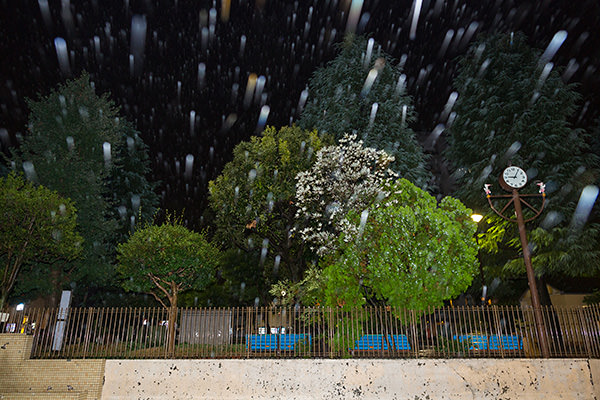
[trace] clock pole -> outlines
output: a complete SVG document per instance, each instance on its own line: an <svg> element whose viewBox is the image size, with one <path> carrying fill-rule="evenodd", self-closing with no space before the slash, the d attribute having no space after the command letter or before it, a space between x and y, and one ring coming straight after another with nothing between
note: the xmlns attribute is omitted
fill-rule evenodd
<svg viewBox="0 0 600 400"><path fill-rule="evenodd" d="M541 351L544 358L549 358L548 344L546 338L538 291L534 272L531 261L531 256L526 235L526 231L521 204L521 200L517 189L514 189L512 194L520 240L522 247L524 262L526 267L527 277L531 295L532 303L534 310L534 317L539 338Z"/></svg>
<svg viewBox="0 0 600 400"><path fill-rule="evenodd" d="M500 195L492 196L488 184L484 185L484 190L490 206L494 212L506 220L517 223L524 261L526 268L529 288L530 290L535 322L540 346L541 353L544 358L549 358L549 351L538 292L534 272L531 261L531 254L527 240L525 223L534 219L540 215L543 210L545 202L545 187L543 183L539 183L540 189L540 194L530 194L520 195L517 188L504 181L501 175L500 184L505 190L513 192L509 195ZM523 197L542 197L542 206L538 210L528 203ZM499 212L494 206L492 202L492 198L501 198L510 199L508 203ZM515 210L516 219L510 218L502 214L507 210L512 202ZM523 216L523 204L534 212L536 215L525 220Z"/></svg>

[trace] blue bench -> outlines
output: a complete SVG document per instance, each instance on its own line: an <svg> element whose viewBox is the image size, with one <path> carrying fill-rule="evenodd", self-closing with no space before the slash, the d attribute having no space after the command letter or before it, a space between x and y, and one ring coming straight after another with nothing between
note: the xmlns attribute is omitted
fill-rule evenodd
<svg viewBox="0 0 600 400"><path fill-rule="evenodd" d="M252 351L273 351L277 350L277 344L278 342L276 334L266 334L264 335L247 335L247 348Z"/></svg>
<svg viewBox="0 0 600 400"><path fill-rule="evenodd" d="M297 344L302 341L307 341L310 346L311 342L311 334L263 334L261 335L247 335L246 339L247 347L250 351L273 351L282 350L291 351L295 350Z"/></svg>
<svg viewBox="0 0 600 400"><path fill-rule="evenodd" d="M384 338L384 335L372 334L367 334L359 338L355 343L354 350L362 350L366 351L373 350L388 350L388 344L391 344L394 350L410 350L411 348L407 336L403 334L391 335L387 335L387 342Z"/></svg>
<svg viewBox="0 0 600 400"><path fill-rule="evenodd" d="M455 335L453 339L457 339L461 342L470 341L471 345L470 350L522 350L523 346L522 337L517 335L493 335L489 336L485 335L461 335L459 336Z"/></svg>
<svg viewBox="0 0 600 400"><path fill-rule="evenodd" d="M291 351L295 350L295 346L300 342L307 343L310 347L311 343L311 334L280 334L279 337L279 346L278 346L280 350Z"/></svg>

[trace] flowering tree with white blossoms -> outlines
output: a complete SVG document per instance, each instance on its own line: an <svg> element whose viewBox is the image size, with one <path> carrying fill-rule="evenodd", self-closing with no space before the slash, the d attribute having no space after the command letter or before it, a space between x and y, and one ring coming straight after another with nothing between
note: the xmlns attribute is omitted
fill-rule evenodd
<svg viewBox="0 0 600 400"><path fill-rule="evenodd" d="M312 167L306 171L297 174L296 195L296 219L300 222L297 230L303 241L307 242L319 256L329 253L337 248L337 236L343 232L348 241L358 233L358 226L350 223L346 217L349 210L362 211L379 196L382 198L387 194L381 191L385 184L396 178L396 174L388 167L395 159L384 151L362 146L364 142L356 140L356 135L345 135L337 145L325 147L318 152L316 161Z"/></svg>

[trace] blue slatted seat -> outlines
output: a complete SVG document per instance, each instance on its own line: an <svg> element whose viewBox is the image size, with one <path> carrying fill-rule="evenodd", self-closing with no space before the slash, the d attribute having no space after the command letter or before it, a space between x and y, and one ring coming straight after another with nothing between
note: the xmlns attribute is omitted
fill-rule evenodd
<svg viewBox="0 0 600 400"><path fill-rule="evenodd" d="M396 335L388 335L389 339L390 337L390 342L393 343L393 346L395 350L409 350L411 349L410 344L406 335L402 334L398 334Z"/></svg>
<svg viewBox="0 0 600 400"><path fill-rule="evenodd" d="M279 342L278 347L280 350L291 351L295 350L295 346L300 342L304 341L306 343L310 346L311 342L311 334L279 334Z"/></svg>
<svg viewBox="0 0 600 400"><path fill-rule="evenodd" d="M358 339L355 343L354 350L387 350L388 346L387 342L383 339L383 335L367 334L369 335L364 335Z"/></svg>
<svg viewBox="0 0 600 400"><path fill-rule="evenodd" d="M487 335L464 335L456 336L455 334L454 339L457 339L461 342L470 341L471 343L469 350L522 350L523 348L522 338L517 335L492 335L488 337Z"/></svg>
<svg viewBox="0 0 600 400"><path fill-rule="evenodd" d="M276 334L270 334L266 335L247 335L247 348L251 351L276 351L277 347L278 339Z"/></svg>

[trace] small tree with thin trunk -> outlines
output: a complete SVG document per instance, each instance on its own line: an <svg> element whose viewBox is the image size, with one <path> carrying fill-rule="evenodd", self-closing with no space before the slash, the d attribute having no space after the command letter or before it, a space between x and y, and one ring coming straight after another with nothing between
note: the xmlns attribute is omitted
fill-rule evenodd
<svg viewBox="0 0 600 400"><path fill-rule="evenodd" d="M2 263L0 270L0 310L2 310L18 278L23 267L44 268L60 260L66 261L77 257L81 252L81 245L82 239L76 231L76 211L71 200L62 197L56 192L41 186L36 186L15 173L11 173L6 178L0 178L0 259Z"/></svg>
<svg viewBox="0 0 600 400"><path fill-rule="evenodd" d="M150 294L162 305L169 310L169 338L168 345L170 354L174 354L175 336L175 326L177 315L177 303L178 295L183 291L191 289L202 290L212 281L218 261L219 251L205 239L204 234L194 232L181 225L178 220L169 218L164 224L148 226L135 232L127 242L118 246L118 271L123 279L122 284L124 290Z"/></svg>

